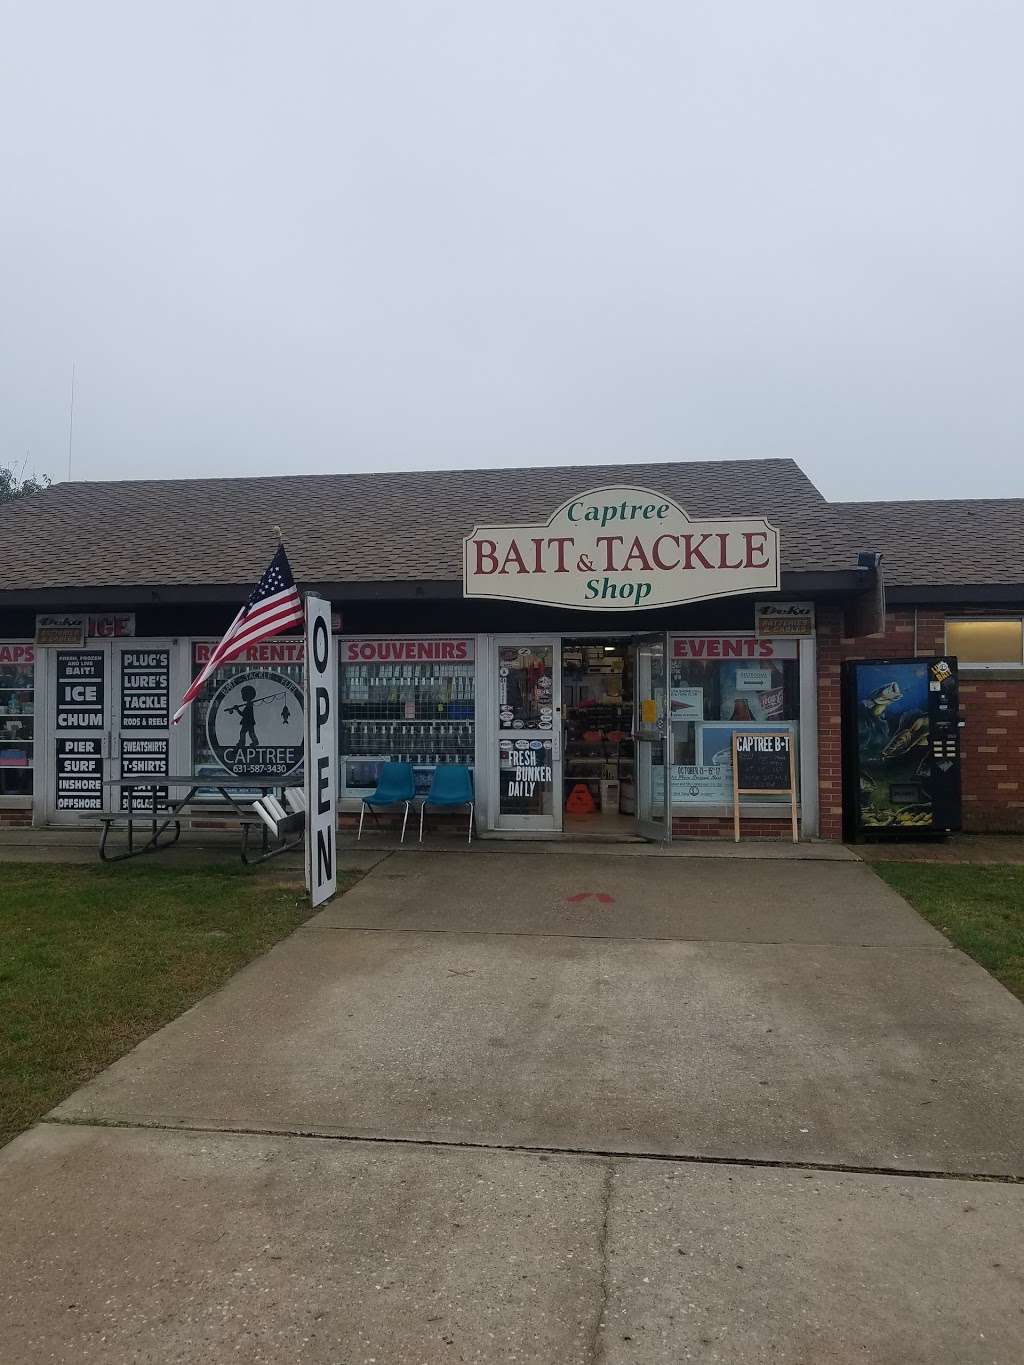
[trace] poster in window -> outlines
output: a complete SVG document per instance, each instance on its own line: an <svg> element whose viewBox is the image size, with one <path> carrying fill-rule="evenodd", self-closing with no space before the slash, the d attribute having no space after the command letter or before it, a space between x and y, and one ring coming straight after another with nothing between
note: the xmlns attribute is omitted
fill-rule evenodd
<svg viewBox="0 0 1024 1365"><path fill-rule="evenodd" d="M687 721L698 721L704 719L704 687L695 685L673 685L671 689L671 717L674 722Z"/></svg>
<svg viewBox="0 0 1024 1365"><path fill-rule="evenodd" d="M125 731L163 730L169 727L169 650L125 650L121 656L121 728Z"/></svg>
<svg viewBox="0 0 1024 1365"><path fill-rule="evenodd" d="M524 740L501 739L499 746L499 808L502 815L550 815L553 810L553 782L552 745L550 740Z"/></svg>
<svg viewBox="0 0 1024 1365"><path fill-rule="evenodd" d="M120 742L121 776L134 778L149 777L157 778L168 775L168 753L169 743L166 738L123 737ZM152 810L155 802L158 809L165 807L168 799L168 786L155 783L148 786L121 790L121 810Z"/></svg>
<svg viewBox="0 0 1024 1365"><path fill-rule="evenodd" d="M731 798L730 767L720 765L679 764L672 767L672 800L674 805L699 804L726 804Z"/></svg>
<svg viewBox="0 0 1024 1365"><path fill-rule="evenodd" d="M724 661L719 666L720 697L720 720L740 722L764 722L782 718L784 701L784 684L782 664L770 661L760 661L755 665L738 661Z"/></svg>
<svg viewBox="0 0 1024 1365"><path fill-rule="evenodd" d="M56 807L58 811L101 811L104 806L103 788L104 764L100 739L95 737L85 738L61 738L56 741Z"/></svg>
<svg viewBox="0 0 1024 1365"><path fill-rule="evenodd" d="M100 651L58 651L56 655L56 727L59 732L104 729L104 677L105 654Z"/></svg>

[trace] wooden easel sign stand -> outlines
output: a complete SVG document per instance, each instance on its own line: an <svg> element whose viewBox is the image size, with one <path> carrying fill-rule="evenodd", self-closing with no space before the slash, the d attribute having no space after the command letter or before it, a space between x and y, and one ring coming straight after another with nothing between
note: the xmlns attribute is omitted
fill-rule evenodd
<svg viewBox="0 0 1024 1365"><path fill-rule="evenodd" d="M789 800L793 843L798 842L795 767L795 748L791 732L735 731L732 737L734 840L740 841L740 798L746 796L788 795Z"/></svg>

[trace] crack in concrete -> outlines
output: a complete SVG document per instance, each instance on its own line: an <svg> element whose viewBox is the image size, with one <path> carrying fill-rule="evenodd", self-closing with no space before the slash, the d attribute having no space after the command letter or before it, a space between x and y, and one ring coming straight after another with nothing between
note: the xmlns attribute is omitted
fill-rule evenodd
<svg viewBox="0 0 1024 1365"><path fill-rule="evenodd" d="M848 850L850 857L830 852L790 852L776 853L737 851L735 845L729 844L719 853L691 852L680 846L681 840L672 848L655 847L643 839L618 841L577 839L557 833L548 838L500 839L478 835L469 848L464 841L444 847L430 847L398 843L374 848L368 841L345 846L345 852L385 852L415 857L437 858L457 854L468 856L495 854L560 857L593 855L637 859L657 858L707 862L782 863L790 864L827 863L845 867L872 865L854 850ZM828 843L825 848L844 847Z"/></svg>
<svg viewBox="0 0 1024 1365"><path fill-rule="evenodd" d="M42 1117L38 1122L58 1126L79 1126L130 1130L315 1139L324 1142L361 1143L453 1150L503 1152L516 1154L591 1158L612 1162L649 1161L680 1165L733 1166L753 1169L871 1175L898 1178L912 1178L1015 1185L1024 1183L1024 1174L967 1172L940 1169L876 1166L862 1164L821 1162L589 1148L384 1136L378 1134L334 1133L296 1128L281 1128L108 1119L90 1116L72 1117L50 1114Z"/></svg>
<svg viewBox="0 0 1024 1365"><path fill-rule="evenodd" d="M296 928L295 933L314 931L327 933L350 932L496 937L549 937L584 941L692 943L723 946L752 947L756 946L813 947L844 949L881 949L886 951L959 952L951 942L933 943L838 942L828 939L799 940L795 939L762 940L733 938L729 939L659 935L572 933L556 930L519 930L403 927L392 925L320 925L306 920Z"/></svg>
<svg viewBox="0 0 1024 1365"><path fill-rule="evenodd" d="M592 1325L588 1334L587 1357L590 1365L599 1365L604 1358L607 1339L606 1326L606 1315L610 1292L609 1229L611 1202L616 1165L612 1159L605 1162L601 1201L601 1224L598 1236L598 1252L600 1260L600 1277L598 1291L598 1300Z"/></svg>

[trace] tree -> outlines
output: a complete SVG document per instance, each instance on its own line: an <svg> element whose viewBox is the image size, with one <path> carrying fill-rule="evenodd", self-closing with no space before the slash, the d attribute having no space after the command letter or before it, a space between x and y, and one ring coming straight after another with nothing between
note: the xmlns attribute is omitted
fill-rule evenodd
<svg viewBox="0 0 1024 1365"><path fill-rule="evenodd" d="M42 491L50 486L51 481L48 476L34 477L19 477L14 468L0 467L0 504L11 502L19 498L31 495Z"/></svg>

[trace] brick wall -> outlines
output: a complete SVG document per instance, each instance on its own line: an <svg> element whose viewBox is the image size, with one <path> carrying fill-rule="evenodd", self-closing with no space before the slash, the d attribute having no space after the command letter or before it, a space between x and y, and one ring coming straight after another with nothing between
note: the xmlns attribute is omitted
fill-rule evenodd
<svg viewBox="0 0 1024 1365"><path fill-rule="evenodd" d="M719 838L732 840L734 836L733 817L673 817L673 836L679 838L715 839ZM792 839L790 820L759 819L743 819L741 823L741 835L743 839Z"/></svg>
<svg viewBox="0 0 1024 1365"><path fill-rule="evenodd" d="M964 829L975 832L1024 832L1024 678L989 675L983 670L961 671L961 718L967 723L961 733ZM841 659L883 658L944 653L946 610L908 607L887 612L885 630L877 636L839 640ZM823 676L819 682L821 764L822 787L831 773L832 735L829 731L829 763L825 757L822 694L826 684ZM819 651L831 646L832 638L826 627L824 642L822 629L827 617L819 612ZM989 614L985 609L954 608L947 614L960 616ZM835 837L824 829L825 794L822 790L823 836Z"/></svg>
<svg viewBox="0 0 1024 1365"><path fill-rule="evenodd" d="M837 608L819 607L817 611L818 727L819 769L819 838L837 840L842 836L841 674L842 616Z"/></svg>

